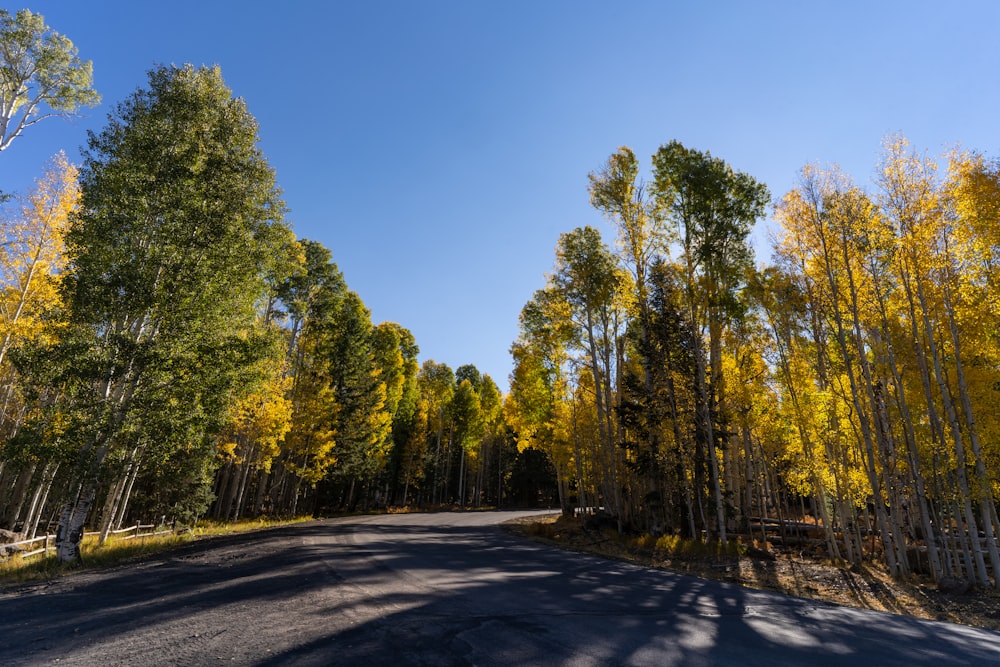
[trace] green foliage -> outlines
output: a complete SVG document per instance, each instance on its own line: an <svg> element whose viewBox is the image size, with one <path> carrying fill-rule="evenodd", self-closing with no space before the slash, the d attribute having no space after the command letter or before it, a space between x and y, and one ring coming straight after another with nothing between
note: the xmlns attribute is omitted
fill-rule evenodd
<svg viewBox="0 0 1000 667"><path fill-rule="evenodd" d="M330 384L338 410L335 421L337 466L336 473L340 478L368 480L385 464L391 426L391 415L385 410L386 398L386 385L380 381L373 348L373 329L368 311L356 293L349 291L344 297L336 318L331 323L326 345L322 350L329 364Z"/></svg>
<svg viewBox="0 0 1000 667"><path fill-rule="evenodd" d="M746 173L734 171L728 164L708 153L686 148L676 140L662 146L654 156L654 195L676 231L681 244L690 290L694 290L696 275L705 277L700 288L704 293L702 310L714 312L713 318L738 315L743 307L735 294L743 278L752 268L753 254L747 238L755 222L764 215L770 197L767 187Z"/></svg>
<svg viewBox="0 0 1000 667"><path fill-rule="evenodd" d="M553 278L554 285L559 289L562 295L578 312L581 319L596 323L597 311L610 305L618 292L621 282L617 261L602 241L600 233L594 228L587 226L561 235L556 254L557 271Z"/></svg>
<svg viewBox="0 0 1000 667"><path fill-rule="evenodd" d="M77 49L68 38L50 29L44 22L44 17L24 9L12 16L8 10L0 9L0 151L6 149L25 129L48 117L69 115L82 106L92 107L100 102L100 97L92 87L92 66L90 61L81 61L77 55Z"/></svg>
<svg viewBox="0 0 1000 667"><path fill-rule="evenodd" d="M81 172L82 204L66 236L68 267L62 286L68 322L62 337L45 357L57 360L52 379L63 391L63 407L70 423L61 440L78 454L78 482L92 490L105 459L116 450L137 450L150 462L178 472L158 479L156 507L173 507L180 515L197 516L207 502L208 467L215 453L209 439L224 426L231 400L252 389L256 363L273 348L268 334L256 328L256 304L263 297L274 256L288 236L276 232L283 210L272 172L257 147L257 127L242 101L232 97L217 68L159 67L150 72L149 84L118 106L104 131L90 134ZM67 507L73 523L82 521L91 498L87 492L78 505Z"/></svg>
<svg viewBox="0 0 1000 667"><path fill-rule="evenodd" d="M686 148L676 140L662 146L654 156L654 193L668 217L677 229L685 252L690 254L692 263L712 271L725 266L743 266L753 258L745 240L756 220L763 216L770 197L767 187L744 172L736 172L725 162L709 153Z"/></svg>

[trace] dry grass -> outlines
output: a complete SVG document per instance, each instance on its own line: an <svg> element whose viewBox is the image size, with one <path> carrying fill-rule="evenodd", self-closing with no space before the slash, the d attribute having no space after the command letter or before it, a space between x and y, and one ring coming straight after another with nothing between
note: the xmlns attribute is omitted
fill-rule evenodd
<svg viewBox="0 0 1000 667"><path fill-rule="evenodd" d="M271 519L264 518L234 522L201 521L193 528L177 533L133 538L111 537L102 545L98 545L98 538L94 535L87 535L81 543L81 563L60 563L53 553L24 559L15 556L0 562L0 584L7 583L43 580L71 572L111 567L164 551L198 538L246 532L310 520L311 516L291 519Z"/></svg>

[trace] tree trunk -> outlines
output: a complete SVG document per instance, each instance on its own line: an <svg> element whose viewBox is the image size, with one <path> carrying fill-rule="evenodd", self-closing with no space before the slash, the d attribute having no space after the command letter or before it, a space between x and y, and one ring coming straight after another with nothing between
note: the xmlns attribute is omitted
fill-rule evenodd
<svg viewBox="0 0 1000 667"><path fill-rule="evenodd" d="M38 525L45 509L55 476L60 466L59 462L46 466L46 472L43 476L44 491L32 519L30 526L30 534L26 534L26 539L34 539L37 534Z"/></svg>
<svg viewBox="0 0 1000 667"><path fill-rule="evenodd" d="M827 242L825 226L820 221L818 230L821 243L825 270L832 300L832 309L834 317L836 338L845 363L845 372L849 381L853 406L859 422L867 459L865 470L872 493L874 507L879 530L891 576L897 579L900 575L893 537L883 503L883 488L877 472L875 448L870 419L862 404L860 390L852 362L853 355L847 344L847 334L841 311L838 282ZM855 309L853 313L855 319L858 314ZM863 352L858 354L863 358Z"/></svg>
<svg viewBox="0 0 1000 667"><path fill-rule="evenodd" d="M81 561L80 544L83 538L85 522L95 499L97 490L96 482L92 480L82 482L75 498L66 503L61 513L56 538L56 551L57 559L61 562Z"/></svg>
<svg viewBox="0 0 1000 667"><path fill-rule="evenodd" d="M952 342L955 366L960 399L971 446L978 480L981 519L986 539L987 548L994 577L994 588L1000 587L1000 552L998 548L994 523L995 511L995 502L991 489L993 481L989 476L984 463L973 410L967 387L962 360L961 349L954 311L950 296L950 290L946 287L944 291L944 300Z"/></svg>
<svg viewBox="0 0 1000 667"><path fill-rule="evenodd" d="M711 400L706 379L706 371L704 355L699 341L695 341L696 346L696 379L698 398L698 408L701 415L701 422L706 443L706 456L708 460L711 486L716 511L717 533L722 544L726 544L727 540L725 520L725 508L723 502L718 461L715 445L715 432L711 410Z"/></svg>

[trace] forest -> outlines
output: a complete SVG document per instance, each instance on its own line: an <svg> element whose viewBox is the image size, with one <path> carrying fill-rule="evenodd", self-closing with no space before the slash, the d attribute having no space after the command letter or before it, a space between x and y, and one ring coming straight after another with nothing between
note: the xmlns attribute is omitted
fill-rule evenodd
<svg viewBox="0 0 1000 667"><path fill-rule="evenodd" d="M600 507L624 530L702 540L765 539L765 522L807 521L822 534L824 556L854 565L877 559L897 578L915 572L995 587L1000 560L997 547L998 413L998 261L1000 257L1000 164L974 152L952 151L938 162L913 150L902 135L884 140L876 188L869 193L836 169L804 166L797 186L774 203L772 214L777 230L771 265L755 265L748 237L754 223L766 214L770 196L765 186L716 157L670 141L653 154L651 180L643 181L634 152L623 146L590 176L590 199L617 232L613 247L592 227L576 228L559 238L553 273L522 310L508 414L520 441L548 452L556 468L563 508Z"/></svg>
<svg viewBox="0 0 1000 667"><path fill-rule="evenodd" d="M230 519L372 510L558 505L564 514L596 514L627 533L724 543L762 539L766 522L810 522L829 559L854 565L877 560L898 578L915 572L996 587L1000 565L996 495L1000 492L1000 279L1000 162L959 148L935 159L911 147L901 134L884 139L877 180L867 189L834 168L806 165L794 190L774 198L765 185L710 153L669 140L652 156L648 178L631 148L620 148L582 180L607 227L579 227L560 235L551 272L521 311L508 394L471 363L457 367L419 358L419 343L403 325L375 322L324 246L292 232L273 170L260 149L257 122L214 67L156 66L143 86L113 109L103 130L90 133L79 166L58 154L30 193L4 193L0 254L0 528L27 538L55 529L60 559L77 559L83 531L108 532L138 520L185 526L202 517ZM37 121L98 103L88 64L35 14L0 10L0 152ZM770 264L758 261L750 244L751 230L768 217L776 228Z"/></svg>

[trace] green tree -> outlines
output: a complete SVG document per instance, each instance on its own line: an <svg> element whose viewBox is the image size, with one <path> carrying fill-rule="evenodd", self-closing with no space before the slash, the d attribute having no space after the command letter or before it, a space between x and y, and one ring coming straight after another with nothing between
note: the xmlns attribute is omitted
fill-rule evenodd
<svg viewBox="0 0 1000 667"><path fill-rule="evenodd" d="M619 410L626 434L623 446L630 451L631 466L647 480L648 490L644 496L642 516L650 528L670 532L681 530L693 538L701 533L699 528L707 528L702 494L694 491L704 487L704 461L694 460L695 422L695 363L691 327L681 298L676 266L657 260L650 266L647 312L647 330L639 332L633 326L629 332L645 367L641 377L635 364L626 367Z"/></svg>
<svg viewBox="0 0 1000 667"><path fill-rule="evenodd" d="M145 438L158 443L160 461L178 460L170 452L187 448L184 478L200 486L211 481L203 474L214 455L211 437L225 425L229 399L238 396L241 376L267 348L254 338L255 307L265 288L265 275L273 255L271 226L278 225L283 212L273 173L257 146L257 126L242 100L234 99L217 68L186 67L158 67L150 72L148 85L119 105L101 134L91 133L81 174L82 206L66 237L69 271L63 284L70 320L69 329L52 356L69 360L64 380L70 390L74 421L68 436L78 445L74 489L61 513L57 547L60 560L78 559L84 522L94 501L101 469L112 451L134 447Z"/></svg>
<svg viewBox="0 0 1000 667"><path fill-rule="evenodd" d="M451 402L449 412L453 423L454 443L457 447L458 461L458 476L457 485L459 504L464 505L466 501L466 489L469 458L478 456L478 449L486 430L480 397L476 388L467 377L459 382ZM459 370L467 367L463 366Z"/></svg>
<svg viewBox="0 0 1000 667"><path fill-rule="evenodd" d="M380 380L381 370L377 368L373 346L373 330L369 312L355 292L348 291L341 303L335 318L328 323L331 327L322 351L329 365L330 385L337 407L335 422L336 438L335 452L337 461L334 478L349 485L348 504L354 506L357 482L369 483L381 469L387 460L392 417L386 409L386 384Z"/></svg>
<svg viewBox="0 0 1000 667"><path fill-rule="evenodd" d="M92 65L90 61L81 61L77 55L77 49L68 38L50 29L44 22L44 17L24 9L13 15L5 9L0 9L0 151L4 150L27 128L47 118L71 116L80 106L92 107L100 103L100 97L92 87Z"/></svg>
<svg viewBox="0 0 1000 667"><path fill-rule="evenodd" d="M328 356L324 353L330 328L348 288L328 249L318 242L302 238L299 242L302 252L302 262L299 269L290 273L276 291L275 311L283 307L287 310L287 365L292 378L291 397L293 408L291 429L284 439L283 447L266 493L272 500L274 509L280 512L295 515L303 498L308 495L325 476L335 462L334 446L336 407L332 391Z"/></svg>
<svg viewBox="0 0 1000 667"><path fill-rule="evenodd" d="M419 349L411 332L396 323L386 322L375 327L375 345L377 362L387 387L387 408L392 416L391 433L391 451L388 466L389 494L386 503L394 503L400 500L405 504L409 487L419 466L413 465L422 457L416 457L413 446L418 439L419 423L419 393L417 382ZM403 493L399 493L400 482L403 486Z"/></svg>
<svg viewBox="0 0 1000 667"><path fill-rule="evenodd" d="M713 415L722 399L722 334L726 321L741 316L744 306L738 298L738 290L752 265L752 249L746 240L756 220L762 217L770 197L766 187L745 173L735 171L723 160L673 141L662 146L654 156L654 194L677 233L681 249L685 288L690 320L697 330L708 332L709 346L708 374L703 355L698 356L696 379L701 392L700 417L708 450L719 536L725 542L725 511L716 455L717 429Z"/></svg>

